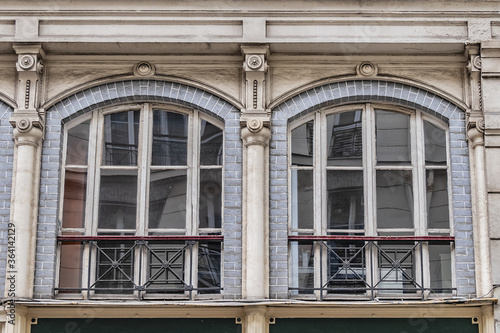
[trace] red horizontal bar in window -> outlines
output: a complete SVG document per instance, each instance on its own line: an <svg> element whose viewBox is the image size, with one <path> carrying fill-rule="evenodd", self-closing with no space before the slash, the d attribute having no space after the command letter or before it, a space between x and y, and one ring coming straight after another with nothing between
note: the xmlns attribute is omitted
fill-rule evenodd
<svg viewBox="0 0 500 333"><path fill-rule="evenodd" d="M455 241L455 236L353 236L331 235L322 236L300 235L289 235L288 238L289 241L297 241L302 240L317 241L340 240L365 241L451 241Z"/></svg>
<svg viewBox="0 0 500 333"><path fill-rule="evenodd" d="M69 242L98 241L135 241L139 240L150 241L223 241L224 237L221 235L208 235L190 236L180 235L158 236L122 236L106 235L104 236L58 236L56 240L63 242Z"/></svg>

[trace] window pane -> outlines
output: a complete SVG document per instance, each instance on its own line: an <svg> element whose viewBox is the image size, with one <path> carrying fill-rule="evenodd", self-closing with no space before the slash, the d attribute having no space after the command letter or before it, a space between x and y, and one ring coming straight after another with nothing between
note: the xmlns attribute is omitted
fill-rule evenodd
<svg viewBox="0 0 500 333"><path fill-rule="evenodd" d="M408 170L379 170L376 172L377 204L377 224L379 228L413 228L413 203L412 172Z"/></svg>
<svg viewBox="0 0 500 333"><path fill-rule="evenodd" d="M362 166L362 128L361 111L349 111L351 112L346 112L334 114L327 116L327 153L328 158L327 163L330 166L351 165Z"/></svg>
<svg viewBox="0 0 500 333"><path fill-rule="evenodd" d="M410 116L400 113L376 110L376 137L377 165L409 165L411 162L410 132L409 128L410 124Z"/></svg>
<svg viewBox="0 0 500 333"><path fill-rule="evenodd" d="M89 133L90 119L73 128L68 131L67 143L66 160L66 165L87 165L88 153Z"/></svg>
<svg viewBox="0 0 500 333"><path fill-rule="evenodd" d="M416 273L416 256L414 244L385 243L383 243L379 243L378 252L378 262L379 264L378 275L379 282L378 287L382 289L379 293L414 293L419 286Z"/></svg>
<svg viewBox="0 0 500 333"><path fill-rule="evenodd" d="M158 242L158 243L149 242L148 245L151 250L148 254L149 267L148 272L148 292L155 293L180 293L184 292L185 270L186 270L185 263L187 248L185 244L170 243L166 244Z"/></svg>
<svg viewBox="0 0 500 333"><path fill-rule="evenodd" d="M223 134L222 130L210 123L202 120L200 124L201 127L200 132L201 137L200 144L200 165L222 165L223 155Z"/></svg>
<svg viewBox="0 0 500 333"><path fill-rule="evenodd" d="M291 264L291 279L290 288L305 288L302 290L291 289L292 294L312 294L314 286L314 244L300 244L297 242L290 242Z"/></svg>
<svg viewBox="0 0 500 333"><path fill-rule="evenodd" d="M110 114L104 117L104 130L103 165L137 165L138 141L140 111L128 111L126 112L122 112Z"/></svg>
<svg viewBox="0 0 500 333"><path fill-rule="evenodd" d="M429 245L430 274L431 288L436 292L451 292L451 290L445 290L452 287L451 259L451 250L450 245L446 244L447 245Z"/></svg>
<svg viewBox="0 0 500 333"><path fill-rule="evenodd" d="M292 153L292 165L301 166L313 166L313 147L314 141L313 137L314 133L314 125L313 121L310 121L296 128L291 131L291 135L292 143L291 141Z"/></svg>
<svg viewBox="0 0 500 333"><path fill-rule="evenodd" d="M427 190L426 194L428 214L428 228L440 228L445 229L449 228L449 211L447 183L447 170L427 170L426 175L426 188Z"/></svg>
<svg viewBox="0 0 500 333"><path fill-rule="evenodd" d="M73 288L77 289L81 288L82 270L82 262L83 244L79 242L65 242L61 244L60 260L59 283L59 288L66 288L70 289ZM75 290L71 291L67 290L68 291L59 291L59 293L72 292L78 292Z"/></svg>
<svg viewBox="0 0 500 333"><path fill-rule="evenodd" d="M87 176L87 169L71 169L67 168L65 172L64 197L63 216L63 221L62 228L83 228L85 219L86 194Z"/></svg>
<svg viewBox="0 0 500 333"><path fill-rule="evenodd" d="M151 171L150 182L149 209L149 229L160 228L186 228L186 201L187 179L187 170L161 170L159 171Z"/></svg>
<svg viewBox="0 0 500 333"><path fill-rule="evenodd" d="M425 149L425 156L426 164L439 165L446 165L447 160L446 147L446 132L429 122L424 121L424 127Z"/></svg>
<svg viewBox="0 0 500 333"><path fill-rule="evenodd" d="M137 170L101 170L101 177L99 203L99 218L98 227L102 229L135 229L136 223L137 197Z"/></svg>
<svg viewBox="0 0 500 333"><path fill-rule="evenodd" d="M313 185L313 170L292 170L292 180L291 184L292 188L292 201L291 205L292 211L292 229L313 229L314 196Z"/></svg>
<svg viewBox="0 0 500 333"><path fill-rule="evenodd" d="M187 165L188 122L188 116L182 114L158 110L155 110L153 116L153 133L152 156L152 165Z"/></svg>
<svg viewBox="0 0 500 333"><path fill-rule="evenodd" d="M328 282L327 287L330 288L329 293L358 294L366 293L366 289L369 271L368 273L366 269L367 260L364 242L346 241L339 241L328 241L326 247L328 259Z"/></svg>
<svg viewBox="0 0 500 333"><path fill-rule="evenodd" d="M328 229L364 229L364 209L363 186L363 171L352 171L330 170L327 173L327 182L328 200L327 207Z"/></svg>
<svg viewBox="0 0 500 333"><path fill-rule="evenodd" d="M198 255L198 288L213 288L211 289L200 290L199 293L215 293L219 292L218 288L221 286L220 279L221 255L221 243L209 243L207 244L199 244Z"/></svg>
<svg viewBox="0 0 500 333"><path fill-rule="evenodd" d="M200 187L199 210L199 228L221 228L221 215L222 173L222 169L205 169L200 171Z"/></svg>

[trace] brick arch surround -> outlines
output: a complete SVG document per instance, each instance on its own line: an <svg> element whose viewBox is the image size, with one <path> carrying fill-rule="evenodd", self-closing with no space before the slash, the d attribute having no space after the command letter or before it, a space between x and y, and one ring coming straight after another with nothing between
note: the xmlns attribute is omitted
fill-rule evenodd
<svg viewBox="0 0 500 333"><path fill-rule="evenodd" d="M9 122L10 117L14 110L12 106L0 100L0 129L1 133L0 148L0 206L0 262L6 263L8 232L8 224L10 220L10 212L13 164L14 146L13 138L12 134L13 128ZM6 265L0 265L0 298L4 296L4 285L6 273Z"/></svg>
<svg viewBox="0 0 500 333"><path fill-rule="evenodd" d="M468 149L466 138L466 129L465 112L461 107L446 99L422 88L415 87L400 83L377 80L354 80L321 85L297 94L282 102L272 109L272 136L270 146L270 249L272 265L270 275L270 297L287 298L288 290L287 232L288 220L288 122L327 106L332 107L352 103L375 102L403 106L423 111L448 123L450 135L450 143L452 194L453 224L455 238L455 277L458 296L470 297L475 294L473 242L472 237L472 219Z"/></svg>
<svg viewBox="0 0 500 333"><path fill-rule="evenodd" d="M225 150L225 181L224 220L224 280L224 297L235 298L241 297L241 265L235 265L235 261L241 260L241 169L240 110L228 101L211 93L195 87L174 82L154 80L126 80L99 85L83 90L63 99L46 109L46 131L43 145L39 211L37 237L36 261L44 264L36 267L35 276L35 298L51 298L55 282L56 260L56 239L59 221L58 217L61 183L60 175L61 167L61 152L63 148L63 129L66 122L96 108L119 104L139 102L167 102L196 109L224 122Z"/></svg>

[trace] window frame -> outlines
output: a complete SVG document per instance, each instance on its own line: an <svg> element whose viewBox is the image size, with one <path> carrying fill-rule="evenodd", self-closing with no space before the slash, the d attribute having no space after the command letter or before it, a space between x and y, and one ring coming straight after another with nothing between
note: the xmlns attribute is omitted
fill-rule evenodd
<svg viewBox="0 0 500 333"><path fill-rule="evenodd" d="M289 122L287 127L288 147L288 168L289 172L288 181L288 214L289 218L288 234L292 236L308 235L312 237L344 234L369 238L387 236L391 233L404 232L416 237L438 236L444 234L453 237L454 233L453 222L453 201L450 138L449 124L420 110L389 104L366 102L360 103L325 107ZM355 170L363 172L364 228L359 230L349 229L327 229L328 220L327 213L328 201L327 174L328 170ZM377 170L412 170L412 192L414 196L413 229L398 228L382 229L377 226L377 190L375 182ZM362 128L362 166L327 166L327 116L340 113L361 110ZM409 166L376 165L376 135L375 110L401 113L410 116L410 145L411 162ZM426 175L427 170L446 170L449 226L445 229L429 228L427 224ZM294 220L294 203L293 170L312 170L313 174L314 221L312 229L293 228ZM292 159L292 130L313 120L313 166L294 166ZM446 166L426 165L425 155L424 120L444 131L446 136ZM326 251L317 243L313 248L314 263L312 268L314 273L314 288L320 288L318 282L327 280L327 269L320 269L321 266L326 267ZM423 242L422 247L423 272L419 270L420 262L415 262L419 275L423 277L422 283L430 287L429 243ZM313 295L296 293L292 293L292 298L366 298L368 293L357 296L342 294L331 294L315 290ZM292 288L294 274L298 274L298 264L293 257L293 244L289 242L289 283ZM451 259L451 288L456 289L454 243L450 244ZM401 297L401 293L383 293L382 297ZM370 267L368 262L367 271L378 267ZM417 293L416 297L420 298L423 296Z"/></svg>
<svg viewBox="0 0 500 333"><path fill-rule="evenodd" d="M96 236L100 234L120 234L127 236L147 237L151 234L161 234L165 238L178 236L182 239L187 238L203 238L203 235L223 235L224 217L223 211L224 195L224 153L219 165L204 165L200 164L201 124L203 120L220 129L222 136L221 146L225 149L224 122L195 109L170 103L143 102L116 105L98 108L67 122L63 127L63 147L61 157L61 184L59 208L59 235L66 233L78 233L83 236ZM99 228L99 197L102 170L137 170L137 200L135 229L107 229ZM170 228L149 228L149 213L150 177L153 170L186 170L186 206L185 229ZM137 164L133 166L107 165L103 163L104 122L105 116L116 113L130 111L139 111L138 142L138 151ZM187 158L186 165L151 165L153 138L153 114L155 110L187 115ZM221 171L221 214L220 228L199 228L200 170L217 169ZM76 169L87 170L84 226L80 228L63 228L66 169ZM81 291L76 293L58 293L57 298L63 298L123 299L137 298L137 291L127 294L98 294L93 291L88 292L87 288L95 281L97 264L95 253L96 249L90 250L89 243L82 243ZM88 148L87 165L66 164L68 145L68 134L70 130L89 120ZM164 294L144 293L142 299L157 298L183 299L194 296L198 299L222 297L223 283L223 274L222 265L224 256L222 243L220 243L220 293L200 294L195 290L176 294ZM184 260L186 275L191 271L193 277L193 287L196 288L198 283L198 242L193 247L192 257L186 252ZM59 286L60 276L61 244L58 245L55 286ZM146 280L147 268L140 272L137 264L132 279L137 282L140 274L142 282ZM146 253L141 253L136 248L134 257L147 261ZM90 264L90 256L94 262Z"/></svg>

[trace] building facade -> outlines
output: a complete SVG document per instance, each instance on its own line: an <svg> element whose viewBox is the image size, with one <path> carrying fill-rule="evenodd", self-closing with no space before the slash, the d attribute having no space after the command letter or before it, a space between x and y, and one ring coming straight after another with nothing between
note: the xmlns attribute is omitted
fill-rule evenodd
<svg viewBox="0 0 500 333"><path fill-rule="evenodd" d="M496 209L500 204L497 162L500 157L500 4L496 1L252 1L128 1L121 2L5 0L0 9L0 134L1 155L0 292L3 308L0 314L0 333L150 331L161 332L419 332L496 332L500 314L497 304L500 282L498 251L500 234Z"/></svg>

